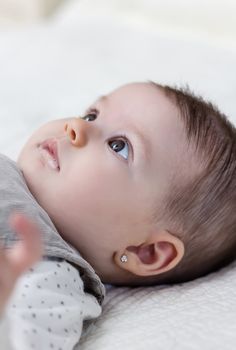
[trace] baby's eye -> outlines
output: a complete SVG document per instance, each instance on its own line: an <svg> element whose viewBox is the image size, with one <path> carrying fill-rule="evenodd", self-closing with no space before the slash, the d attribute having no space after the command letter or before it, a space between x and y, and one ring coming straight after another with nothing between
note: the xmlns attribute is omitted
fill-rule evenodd
<svg viewBox="0 0 236 350"><path fill-rule="evenodd" d="M82 119L86 121L94 121L97 117L97 113L98 113L96 109L92 109L88 111L84 116L80 117Z"/></svg>
<svg viewBox="0 0 236 350"><path fill-rule="evenodd" d="M108 143L112 150L118 153L119 152L122 157L127 160L129 156L129 142L127 140L121 139L114 139L108 142Z"/></svg>

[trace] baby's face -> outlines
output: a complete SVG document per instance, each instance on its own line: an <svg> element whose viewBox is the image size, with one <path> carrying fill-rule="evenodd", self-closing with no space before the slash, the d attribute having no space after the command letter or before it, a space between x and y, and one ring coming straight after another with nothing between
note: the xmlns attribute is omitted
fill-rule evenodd
<svg viewBox="0 0 236 350"><path fill-rule="evenodd" d="M162 92L150 84L144 82L126 85L103 97L91 105L81 118L69 118L51 121L41 127L33 134L24 147L19 156L18 162L30 190L40 204L45 210L64 239L73 244L104 278L111 273L115 273L116 269L113 259L114 253L118 252L122 253L126 247L141 244L144 238L153 228L150 218L152 210L163 197L168 190L168 185L184 152L184 132L177 116L177 109ZM40 145L46 140L56 139L60 170L55 169L50 166L44 153L40 152Z"/></svg>

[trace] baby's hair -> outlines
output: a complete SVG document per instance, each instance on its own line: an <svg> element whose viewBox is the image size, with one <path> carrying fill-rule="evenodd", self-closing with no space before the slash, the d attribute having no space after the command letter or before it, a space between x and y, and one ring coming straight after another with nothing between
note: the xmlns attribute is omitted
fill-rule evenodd
<svg viewBox="0 0 236 350"><path fill-rule="evenodd" d="M184 126L187 141L194 151L196 162L204 165L195 178L185 182L171 183L168 193L162 206L162 221L171 225L175 229L178 236L178 227L182 232L179 236L183 241L185 246L185 254L183 259L173 270L156 276L155 279L151 278L147 279L147 284L172 283L185 282L205 275L220 268L233 261L236 256L236 129L224 114L220 112L216 106L191 92L189 87L179 88L150 83L161 91L177 106L181 120Z"/></svg>

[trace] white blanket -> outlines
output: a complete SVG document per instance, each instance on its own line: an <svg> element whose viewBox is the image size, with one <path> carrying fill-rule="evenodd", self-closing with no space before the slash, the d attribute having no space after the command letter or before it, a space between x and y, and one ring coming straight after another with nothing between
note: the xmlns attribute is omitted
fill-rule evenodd
<svg viewBox="0 0 236 350"><path fill-rule="evenodd" d="M177 84L187 83L197 92L212 100L236 123L235 93L236 89L236 52L231 48L221 48L199 40L178 39L159 31L154 25L140 25L138 19L129 21L128 17L116 16L109 13L98 16L92 11L81 10L79 1L66 8L46 24L31 26L30 28L0 32L0 151L15 160L20 148L33 130L50 119L79 114L95 98L126 82L146 80ZM236 305L236 265L234 264L222 270L198 280L181 285L134 289L124 288L110 288L105 302L103 315L96 323L92 333L83 339L80 350L145 349L187 350L196 349L236 349L236 323L235 319Z"/></svg>
<svg viewBox="0 0 236 350"><path fill-rule="evenodd" d="M203 278L183 284L175 285L133 289L129 288L114 288L109 291L103 310L103 316L95 323L93 331L89 336L84 338L80 350L110 350L129 349L142 350L147 349L152 350L167 349L184 350L215 349L234 350L236 343L236 324L235 320L236 306L236 263L227 268Z"/></svg>

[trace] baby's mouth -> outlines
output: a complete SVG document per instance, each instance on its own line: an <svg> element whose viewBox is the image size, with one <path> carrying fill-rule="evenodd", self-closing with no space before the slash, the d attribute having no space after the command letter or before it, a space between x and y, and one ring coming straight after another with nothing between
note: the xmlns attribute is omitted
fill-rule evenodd
<svg viewBox="0 0 236 350"><path fill-rule="evenodd" d="M42 155L49 166L50 167L54 170L60 171L60 167L58 155L57 146L57 140L55 139L50 139L46 140L40 144L39 149Z"/></svg>

